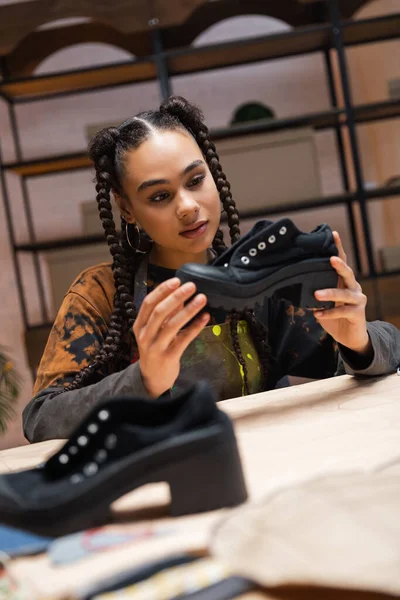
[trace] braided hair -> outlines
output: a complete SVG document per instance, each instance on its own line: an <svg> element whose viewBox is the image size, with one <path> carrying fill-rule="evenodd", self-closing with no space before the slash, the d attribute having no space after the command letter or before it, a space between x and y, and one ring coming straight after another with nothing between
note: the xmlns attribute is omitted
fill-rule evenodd
<svg viewBox="0 0 400 600"><path fill-rule="evenodd" d="M110 373L120 370L129 364L126 338L137 316L132 294L135 276L142 258L142 254L133 250L128 243L127 232L127 223L121 217L121 232L118 234L113 217L110 195L113 190L121 197L125 196L123 185L125 174L125 159L128 152L139 147L151 134L154 129L160 131L172 131L183 130L188 132L194 137L204 156L217 188L223 208L227 215L231 244L240 239L239 215L231 193L230 185L221 167L215 146L211 140L200 109L181 97L173 96L163 103L158 111L149 111L143 112L121 124L118 128L106 128L97 133L89 144L89 156L95 166L97 201L99 214L113 261L112 268L115 286L114 306L107 335L102 345L90 363L79 372L71 383L64 387L62 391L68 391L80 388L101 378ZM233 311L230 316L230 326L235 353L242 368L245 392L249 393L248 375L245 361L240 346L237 332L239 319L244 319L248 324L261 362L265 387L268 375L269 354L265 331L259 331L262 326L255 317L253 312L247 311L241 315ZM219 255L226 250L223 231L219 228L213 241L213 250Z"/></svg>

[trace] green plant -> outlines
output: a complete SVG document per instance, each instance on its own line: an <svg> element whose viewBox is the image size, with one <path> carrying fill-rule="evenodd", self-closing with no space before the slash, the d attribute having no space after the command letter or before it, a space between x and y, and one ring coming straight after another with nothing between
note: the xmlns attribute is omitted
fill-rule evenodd
<svg viewBox="0 0 400 600"><path fill-rule="evenodd" d="M230 124L233 125L248 122L260 120L270 119L275 117L275 113L270 107L265 105L260 102L253 101L242 104L236 108L232 117Z"/></svg>
<svg viewBox="0 0 400 600"><path fill-rule="evenodd" d="M21 377L15 369L13 364L7 356L4 348L0 346L0 433L5 433L7 428L6 424L15 414L15 405L21 389L22 381Z"/></svg>

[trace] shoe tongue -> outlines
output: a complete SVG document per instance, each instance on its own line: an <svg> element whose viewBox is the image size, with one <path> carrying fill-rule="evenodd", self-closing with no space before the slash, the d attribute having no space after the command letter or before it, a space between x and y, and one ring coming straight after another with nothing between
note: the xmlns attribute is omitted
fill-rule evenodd
<svg viewBox="0 0 400 600"><path fill-rule="evenodd" d="M255 234L262 229L271 225L275 222L274 221L266 220L261 220L256 223L247 235L251 236Z"/></svg>

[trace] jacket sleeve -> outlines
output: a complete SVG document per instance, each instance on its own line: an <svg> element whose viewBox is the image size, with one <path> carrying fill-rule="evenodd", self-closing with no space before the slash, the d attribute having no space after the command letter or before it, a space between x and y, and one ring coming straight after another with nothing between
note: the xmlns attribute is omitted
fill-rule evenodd
<svg viewBox="0 0 400 600"><path fill-rule="evenodd" d="M109 375L96 383L79 389L61 393L59 387L51 387L41 391L28 403L23 412L23 425L25 437L31 442L37 442L51 439L68 438L73 430L94 406L114 396L134 396L148 397L142 381L139 361L120 372Z"/></svg>
<svg viewBox="0 0 400 600"><path fill-rule="evenodd" d="M108 325L98 309L82 296L74 292L70 292L65 297L53 326L39 367L34 389L34 396L25 408L22 416L25 435L29 441L36 442L51 439L68 437L72 430L95 405L114 395L132 395L147 396L141 377L139 363L131 364L121 372L105 376L98 382L80 389L58 393L72 381L77 373L88 364L100 348L107 333Z"/></svg>
<svg viewBox="0 0 400 600"><path fill-rule="evenodd" d="M337 374L345 374L364 376L376 376L389 374L396 371L397 367L400 366L400 331L393 325L389 323L380 321L367 322L367 328L372 346L371 356L366 358L361 356L345 347L339 345L339 358Z"/></svg>

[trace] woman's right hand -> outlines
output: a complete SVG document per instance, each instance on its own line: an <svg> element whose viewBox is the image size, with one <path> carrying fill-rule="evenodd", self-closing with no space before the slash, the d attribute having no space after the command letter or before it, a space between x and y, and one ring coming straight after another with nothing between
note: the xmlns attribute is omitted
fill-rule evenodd
<svg viewBox="0 0 400 600"><path fill-rule="evenodd" d="M196 294L185 307L184 303L197 291L194 283L186 283L182 285L178 278L173 278L165 281L156 287L144 300L133 326L133 330L139 350L140 367L143 383L149 395L155 399L173 386L179 374L181 356L191 342L206 325L210 317L208 313L199 316L189 326L182 330L184 326L196 316L199 311L203 309L207 302L205 294Z"/></svg>

